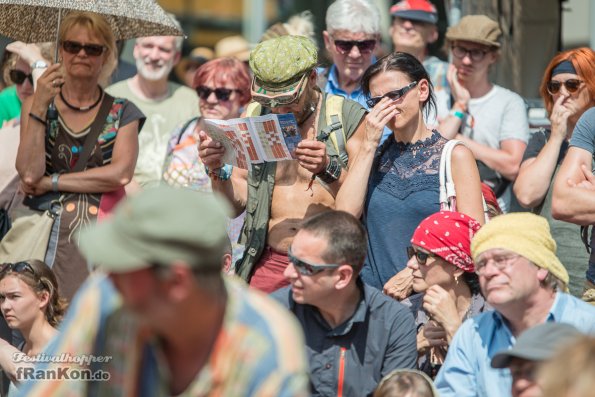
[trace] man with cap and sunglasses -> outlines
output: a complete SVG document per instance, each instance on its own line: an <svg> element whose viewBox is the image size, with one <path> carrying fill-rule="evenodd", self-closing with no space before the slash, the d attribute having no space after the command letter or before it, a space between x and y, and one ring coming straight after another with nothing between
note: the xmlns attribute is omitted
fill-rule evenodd
<svg viewBox="0 0 595 397"><path fill-rule="evenodd" d="M366 254L366 233L360 221L351 214L341 211L328 211L309 218L302 224L289 249L289 264L284 272L291 285L272 294L297 317L304 330L310 370L311 396L369 396L383 377L397 368L415 368L417 359L415 323L411 312L402 304L384 295L378 290L363 283L359 276Z"/></svg>
<svg viewBox="0 0 595 397"><path fill-rule="evenodd" d="M36 365L37 380L23 383L18 390L21 396L197 396L307 396L306 356L302 348L303 336L296 321L282 307L265 295L249 290L240 281L225 277L220 270L229 244L226 229L228 207L223 199L215 195L162 186L145 190L123 202L109 219L82 234L80 241L81 250L91 262L109 275L94 274L79 290L61 326L61 332L46 350L47 357L90 357L90 362L51 360ZM68 375L84 369L91 370L98 381L89 381L88 377L38 377L61 369Z"/></svg>
<svg viewBox="0 0 595 397"><path fill-rule="evenodd" d="M477 159L481 179L493 189L504 212L509 212L512 196L511 182L516 179L529 136L529 128L525 104L523 100L518 94L492 83L489 79L489 68L498 61L499 54L501 30L498 23L484 15L469 15L462 18L458 24L449 28L446 34L446 39L451 48L452 60L447 76L454 102L448 117L440 123L439 131L446 137L459 139L469 147Z"/></svg>
<svg viewBox="0 0 595 397"><path fill-rule="evenodd" d="M436 379L436 385L442 397L489 396L497 397L510 396L512 379L509 371L492 368L491 362L497 352L511 347L522 332L544 322L570 323L583 333L595 334L595 308L566 293L568 281L568 273L556 255L556 244L550 233L549 226L545 218L529 213L512 213L496 217L482 227L472 239L471 249L483 296L495 311L483 313L464 322L455 335L445 360Z"/></svg>
<svg viewBox="0 0 595 397"><path fill-rule="evenodd" d="M255 47L250 56L250 65L254 75L252 86L252 99L275 114L293 113L298 123L302 139L295 152L297 160L256 164L248 171L232 167L222 163L225 148L204 133L200 132L199 156L208 168L214 190L222 192L232 203L238 215L246 208L246 216L240 243L245 245L244 257L236 264L236 272L253 286L267 292L271 292L287 284L283 272L288 263L287 250L300 222L305 218L334 207L335 196L347 173L346 165L343 160L356 154L364 131L363 119L366 111L358 103L345 99L342 106L342 133L327 135L331 130L327 128L326 109L326 94L322 93L316 84L317 49L312 41L305 37L287 35L264 41ZM343 148L333 143L344 137L346 141Z"/></svg>
<svg viewBox="0 0 595 397"><path fill-rule="evenodd" d="M443 61L436 57L429 54L428 46L436 42L439 36L437 27L438 19L438 14L435 6L429 0L402 0L390 7L390 13L393 17L389 32L391 36L395 51L408 53L416 57L423 65L427 71L433 85L436 98L437 115L428 115L427 125L436 126L438 122L448 117L450 105L450 88L447 80L448 62Z"/></svg>

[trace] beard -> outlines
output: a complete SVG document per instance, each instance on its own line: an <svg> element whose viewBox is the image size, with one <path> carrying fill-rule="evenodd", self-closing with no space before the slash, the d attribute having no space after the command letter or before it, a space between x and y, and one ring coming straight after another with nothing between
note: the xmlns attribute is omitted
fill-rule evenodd
<svg viewBox="0 0 595 397"><path fill-rule="evenodd" d="M313 89L308 91L308 95L301 110L297 113L294 113L295 118L298 125L302 125L316 110L318 103L318 97L315 90Z"/></svg>
<svg viewBox="0 0 595 397"><path fill-rule="evenodd" d="M173 56L170 60L166 61L161 60L155 63L156 69L154 70L150 70L147 65L153 63L146 57L136 59L136 63L137 71L142 77L148 80L155 81L163 79L167 77L173 68L174 59Z"/></svg>

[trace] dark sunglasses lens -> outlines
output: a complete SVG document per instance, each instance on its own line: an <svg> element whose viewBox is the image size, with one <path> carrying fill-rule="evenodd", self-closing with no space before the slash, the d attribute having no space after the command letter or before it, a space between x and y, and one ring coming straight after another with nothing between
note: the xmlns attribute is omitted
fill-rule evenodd
<svg viewBox="0 0 595 397"><path fill-rule="evenodd" d="M406 248L407 252L408 259L411 259L415 254L415 249L414 251L413 247L408 247Z"/></svg>
<svg viewBox="0 0 595 397"><path fill-rule="evenodd" d="M209 97L212 91L212 90L207 87L203 86L199 86L196 90L197 94L198 95L200 99L205 100Z"/></svg>
<svg viewBox="0 0 595 397"><path fill-rule="evenodd" d="M381 100L377 98L369 98L371 99L367 99L366 102L369 107L372 108Z"/></svg>
<svg viewBox="0 0 595 397"><path fill-rule="evenodd" d="M371 53L375 46L375 40L366 40L357 43L358 48L361 54L362 53Z"/></svg>
<svg viewBox="0 0 595 397"><path fill-rule="evenodd" d="M569 93L573 93L577 91L580 86L581 83L580 80L572 79L568 80L564 83L564 84Z"/></svg>
<svg viewBox="0 0 595 397"><path fill-rule="evenodd" d="M215 89L215 94L218 100L223 101L228 101L230 98L232 91L233 90L222 88L219 88Z"/></svg>
<svg viewBox="0 0 595 397"><path fill-rule="evenodd" d="M94 44L84 45L83 47L85 51L88 56L98 56L102 54L103 52L104 47L100 45Z"/></svg>
<svg viewBox="0 0 595 397"><path fill-rule="evenodd" d="M354 43L350 41L336 40L335 43L336 46L340 52L344 54L351 51L352 47L353 47Z"/></svg>
<svg viewBox="0 0 595 397"><path fill-rule="evenodd" d="M559 92L561 85L561 83L557 81L549 81L547 85L548 92L551 94L556 94Z"/></svg>
<svg viewBox="0 0 595 397"><path fill-rule="evenodd" d="M416 253L416 258L419 264L425 265L429 256L428 254L418 251Z"/></svg>
<svg viewBox="0 0 595 397"><path fill-rule="evenodd" d="M66 52L73 54L78 54L82 48L82 44L70 41L64 41L63 43L63 47Z"/></svg>
<svg viewBox="0 0 595 397"><path fill-rule="evenodd" d="M22 84L29 75L28 75L23 72L19 70L11 70L9 73L10 78L12 82L18 85Z"/></svg>

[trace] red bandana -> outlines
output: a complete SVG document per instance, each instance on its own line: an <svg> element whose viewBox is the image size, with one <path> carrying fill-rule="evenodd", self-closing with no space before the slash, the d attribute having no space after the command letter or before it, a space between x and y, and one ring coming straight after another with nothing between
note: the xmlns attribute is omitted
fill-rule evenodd
<svg viewBox="0 0 595 397"><path fill-rule="evenodd" d="M470 250L471 240L473 236L479 229L481 225L474 219L464 214L457 212L445 211L441 211L431 215L422 221L414 232L411 243L428 251L440 257L446 261L468 272L474 272L474 263L471 257Z"/></svg>

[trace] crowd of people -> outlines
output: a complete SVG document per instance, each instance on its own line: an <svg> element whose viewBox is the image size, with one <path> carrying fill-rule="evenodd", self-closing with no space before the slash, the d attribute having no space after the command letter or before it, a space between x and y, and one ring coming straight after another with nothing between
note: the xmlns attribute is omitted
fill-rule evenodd
<svg viewBox="0 0 595 397"><path fill-rule="evenodd" d="M5 376L0 395L21 396L107 395L112 396L368 396L595 397L595 250L590 225L595 224L595 68L595 51L584 47L558 53L544 70L540 91L551 127L531 132L523 99L518 94L489 80L489 70L499 59L502 33L498 22L485 15L465 15L445 36L451 64L429 53L429 46L438 40L438 12L429 0L401 0L383 12L368 0L335 0L328 8L321 41L331 63L322 67L309 11L270 27L252 49L242 37L229 37L213 50L199 48L182 60L182 36L138 37L134 47L136 71L120 81L109 80L117 66L118 48L107 20L98 14L71 11L60 23L57 60L52 60L51 44L9 44L3 76L11 85L0 93L0 144L4 155L0 162L0 366ZM290 159L252 164L245 169L230 163L229 148L209 133L206 119L221 120L292 113L302 135ZM8 259L26 217L52 210L53 221L42 256ZM392 15L389 33L395 51L382 54L381 13ZM181 83L169 81L174 68Z"/></svg>

